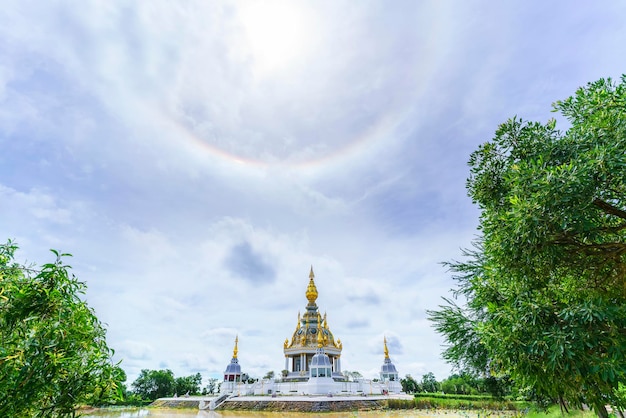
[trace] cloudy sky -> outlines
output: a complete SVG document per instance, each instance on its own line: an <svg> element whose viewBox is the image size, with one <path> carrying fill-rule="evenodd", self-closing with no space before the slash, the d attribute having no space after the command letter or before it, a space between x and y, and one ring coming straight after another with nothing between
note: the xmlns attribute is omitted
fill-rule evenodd
<svg viewBox="0 0 626 418"><path fill-rule="evenodd" d="M440 381L452 371L440 357L442 341L427 321L425 311L437 307L455 284L440 262L457 258L475 236L478 213L465 193L468 154L492 137L497 125L514 116L545 122L553 116L550 103L571 95L578 87L602 77L618 78L626 69L626 2L352 1L50 1L4 1L0 13L0 237L19 243L18 261L43 263L53 260L50 248L72 253L73 272L88 285L87 301L108 326L108 341L132 382L142 368L170 368L178 376L201 372L204 377L220 377L231 357L235 335L239 336L239 357L243 370L256 377L285 368L281 344L295 329L298 311L304 312L310 265L315 270L321 312L327 312L329 327L343 343L342 368L375 378L383 359L383 336L387 336L391 356L401 375L418 377L431 370Z"/></svg>

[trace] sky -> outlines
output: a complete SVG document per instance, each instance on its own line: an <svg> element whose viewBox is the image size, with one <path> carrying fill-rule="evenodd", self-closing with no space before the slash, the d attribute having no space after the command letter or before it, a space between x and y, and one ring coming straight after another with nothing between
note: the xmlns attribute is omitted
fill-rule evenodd
<svg viewBox="0 0 626 418"><path fill-rule="evenodd" d="M554 116L563 130L567 123L551 112L553 102L568 97L585 83L626 73L626 3L574 1L254 1L7 1L0 10L0 240L14 239L20 247L16 261L41 264L55 260L50 249L71 253L72 272L89 287L84 298L107 327L107 340L132 383L142 369L171 369L177 377L199 373L219 379L231 358L235 336L239 338L239 365L253 378L284 369L283 341L293 335L299 311L304 314L309 271L313 266L320 311L327 314L329 328L343 343L342 368L375 379L383 362L383 337L387 338L390 356L401 376L419 377L430 371L441 381L454 371L441 357L444 341L427 319L427 310L439 307L456 283L441 262L457 260L476 237L479 212L465 193L469 155L492 137L499 124L512 117L546 122Z"/></svg>

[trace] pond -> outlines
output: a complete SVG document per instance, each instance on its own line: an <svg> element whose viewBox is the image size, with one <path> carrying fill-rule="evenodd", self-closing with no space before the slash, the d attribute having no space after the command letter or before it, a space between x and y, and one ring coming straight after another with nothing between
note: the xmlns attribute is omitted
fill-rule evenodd
<svg viewBox="0 0 626 418"><path fill-rule="evenodd" d="M474 411L470 412L458 411L403 410L379 411L358 411L331 413L270 412L250 411L206 411L187 409L180 410L174 409L154 409L137 408L133 409L103 410L88 413L84 418L201 418L251 418L255 417L274 418L284 417L291 418L351 418L355 417L372 418L398 417L421 418L431 417L446 418L475 418L488 416L492 417L499 416L497 412Z"/></svg>

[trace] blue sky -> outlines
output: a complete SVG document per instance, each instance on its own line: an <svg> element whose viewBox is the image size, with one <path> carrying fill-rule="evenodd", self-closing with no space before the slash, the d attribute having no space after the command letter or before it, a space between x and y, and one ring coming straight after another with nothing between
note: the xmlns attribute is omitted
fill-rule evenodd
<svg viewBox="0 0 626 418"><path fill-rule="evenodd" d="M498 124L513 116L545 122L553 116L550 103L573 94L576 88L602 77L618 78L626 70L626 5L620 2L364 1L323 1L49 2L7 1L0 11L0 232L19 243L18 261L50 262L50 247L72 253L73 272L88 284L87 300L108 327L108 339L131 382L142 368L170 368L178 375L220 376L230 359L235 335L239 335L239 359L244 370L256 377L284 368L282 342L293 333L298 311L304 311L310 265L315 271L321 312L327 312L330 329L343 343L343 368L374 378L383 360L383 336L387 336L390 354L401 375L419 377L430 370L441 380L452 372L440 357L442 340L431 328L424 311L437 307L455 284L440 262L457 258L476 235L478 212L465 193L469 154L492 136Z"/></svg>

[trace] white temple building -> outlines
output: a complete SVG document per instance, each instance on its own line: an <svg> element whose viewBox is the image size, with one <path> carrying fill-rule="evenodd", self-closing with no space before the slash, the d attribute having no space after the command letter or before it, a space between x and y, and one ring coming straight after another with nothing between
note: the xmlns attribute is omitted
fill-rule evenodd
<svg viewBox="0 0 626 418"><path fill-rule="evenodd" d="M306 293L307 303L303 317L298 313L297 324L292 336L284 341L285 374L275 379L263 379L253 383L245 383L238 360L238 338L236 338L233 356L224 373L224 380L219 388L222 394L249 395L342 395L401 393L402 390L398 373L389 356L386 338L384 340L384 360L380 370L380 380L361 379L351 382L341 371L341 353L343 348L340 339L335 340L328 326L326 314L322 317L316 303L318 294L314 279L312 266Z"/></svg>

